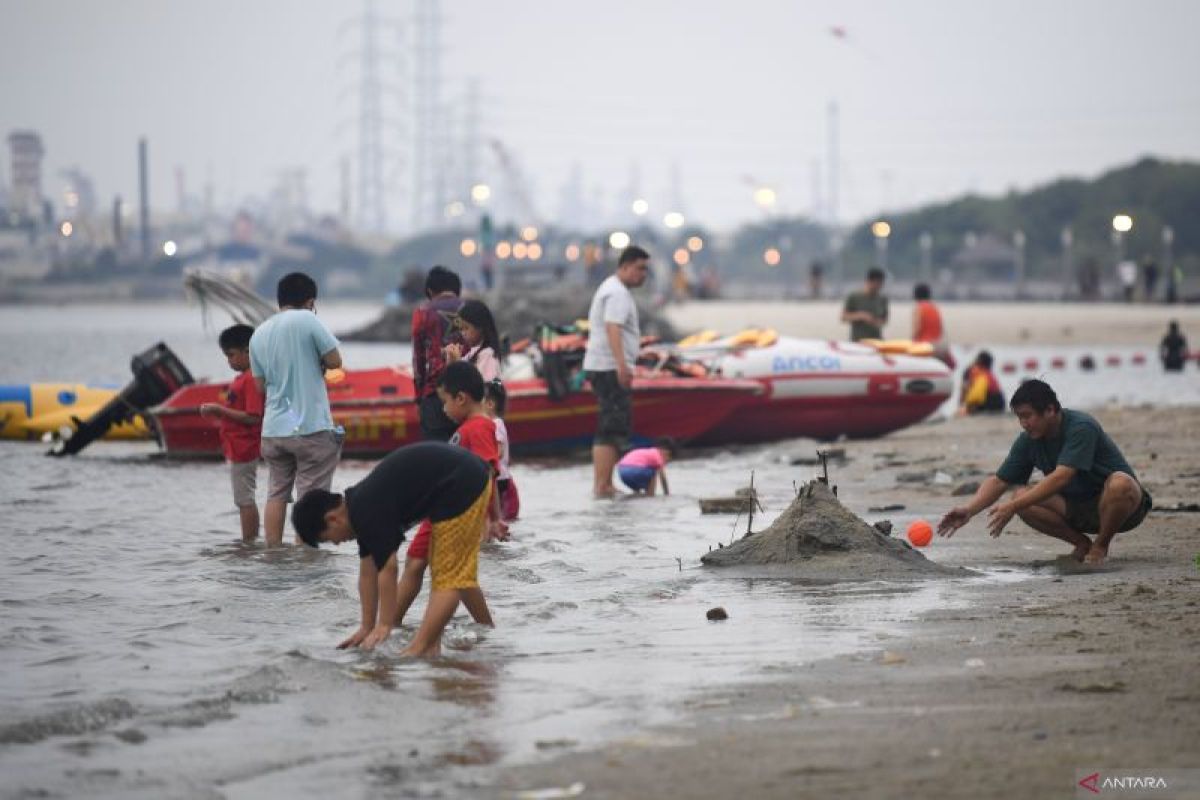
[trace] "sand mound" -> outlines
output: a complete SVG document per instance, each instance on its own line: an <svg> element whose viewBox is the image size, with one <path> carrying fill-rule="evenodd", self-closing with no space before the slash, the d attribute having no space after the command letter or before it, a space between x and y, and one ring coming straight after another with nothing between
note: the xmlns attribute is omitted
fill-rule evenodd
<svg viewBox="0 0 1200 800"><path fill-rule="evenodd" d="M780 577L793 577L819 581L920 579L932 577L962 577L972 574L970 570L940 565L929 560L903 540L885 535L846 509L826 484L814 481L803 486L795 500L766 530L750 534L730 546L709 552L700 559L706 566L738 568L738 573Z"/></svg>

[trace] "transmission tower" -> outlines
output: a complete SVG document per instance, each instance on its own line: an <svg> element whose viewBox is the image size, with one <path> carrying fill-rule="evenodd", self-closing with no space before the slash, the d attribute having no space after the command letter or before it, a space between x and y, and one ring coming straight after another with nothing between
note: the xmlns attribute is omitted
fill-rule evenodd
<svg viewBox="0 0 1200 800"><path fill-rule="evenodd" d="M381 233L385 230L386 224L382 138L383 121L382 114L382 88L379 73L379 49L376 37L379 29L375 0L366 0L362 20L362 35L358 164L359 168L357 222L361 229Z"/></svg>
<svg viewBox="0 0 1200 800"><path fill-rule="evenodd" d="M440 0L416 0L416 11L414 23L413 106L412 224L415 231L440 223L446 203L446 186L442 145L446 133L441 102L441 59L442 53Z"/></svg>

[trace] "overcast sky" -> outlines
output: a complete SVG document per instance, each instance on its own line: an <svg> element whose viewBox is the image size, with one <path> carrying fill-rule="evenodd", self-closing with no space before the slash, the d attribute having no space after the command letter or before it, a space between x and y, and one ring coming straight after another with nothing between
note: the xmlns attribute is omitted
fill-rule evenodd
<svg viewBox="0 0 1200 800"><path fill-rule="evenodd" d="M636 167L642 191L658 214L672 206L670 175L677 164L683 209L689 219L723 229L764 215L752 202L751 180L776 187L780 212L807 213L828 197L814 193L814 163L826 170L826 104L836 98L841 111L839 216L843 222L971 191L989 193L1028 187L1062 175L1090 176L1145 155L1200 160L1200 3L1188 0L1131 3L1126 0L862 2L777 1L669 2L662 0L464 0L444 4L443 98L459 111L468 78L481 81L483 134L504 141L529 177L536 210L549 219L559 210L560 189L577 164L589 194L616 208ZM285 167L306 167L312 206L337 210L340 162L357 144L358 0L0 0L0 133L31 127L45 138L49 190L62 186L58 170L76 164L93 177L104 204L116 193L136 197L136 139L150 137L154 207L173 209L177 165L193 193L210 179L222 206L265 194ZM402 225L407 153L401 95L409 90L401 65L387 61L380 70L391 91L384 106L397 125L387 129L389 217ZM409 23L413 0L379 0L380 14ZM381 37L392 51L404 51L392 32ZM480 157L494 176L496 160L486 151Z"/></svg>

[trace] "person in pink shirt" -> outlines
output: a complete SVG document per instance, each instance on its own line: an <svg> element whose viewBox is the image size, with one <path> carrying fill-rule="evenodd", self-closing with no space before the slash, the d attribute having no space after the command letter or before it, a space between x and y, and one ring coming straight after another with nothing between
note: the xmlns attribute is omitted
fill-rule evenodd
<svg viewBox="0 0 1200 800"><path fill-rule="evenodd" d="M665 466L674 456L677 450L677 444L670 437L657 440L654 447L641 448L630 451L618 462L617 468L619 479L637 494L655 495L656 479L661 484L664 496L669 494L669 488L665 471Z"/></svg>
<svg viewBox="0 0 1200 800"><path fill-rule="evenodd" d="M464 360L474 365L479 371L485 383L502 378L501 344L492 313L486 304L481 301L472 299L463 303L456 317L456 325L460 333L463 344L452 343L446 347L445 353L448 363Z"/></svg>

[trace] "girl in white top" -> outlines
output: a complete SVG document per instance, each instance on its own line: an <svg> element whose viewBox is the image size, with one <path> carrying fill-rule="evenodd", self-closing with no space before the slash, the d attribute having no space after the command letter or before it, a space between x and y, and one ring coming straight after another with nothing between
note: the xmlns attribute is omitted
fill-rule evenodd
<svg viewBox="0 0 1200 800"><path fill-rule="evenodd" d="M499 495L502 517L506 523L518 517L520 504L519 496L509 468L509 442L507 429L502 418L505 411L507 397L505 388L500 380L493 380L486 383L483 405L484 413L494 421L499 457L499 469L497 477L497 488Z"/></svg>
<svg viewBox="0 0 1200 800"><path fill-rule="evenodd" d="M475 299L464 302L456 317L456 324L460 331L465 347L454 343L447 346L445 351L448 363L465 360L477 367L485 383L501 378L500 342L493 316L486 304Z"/></svg>

